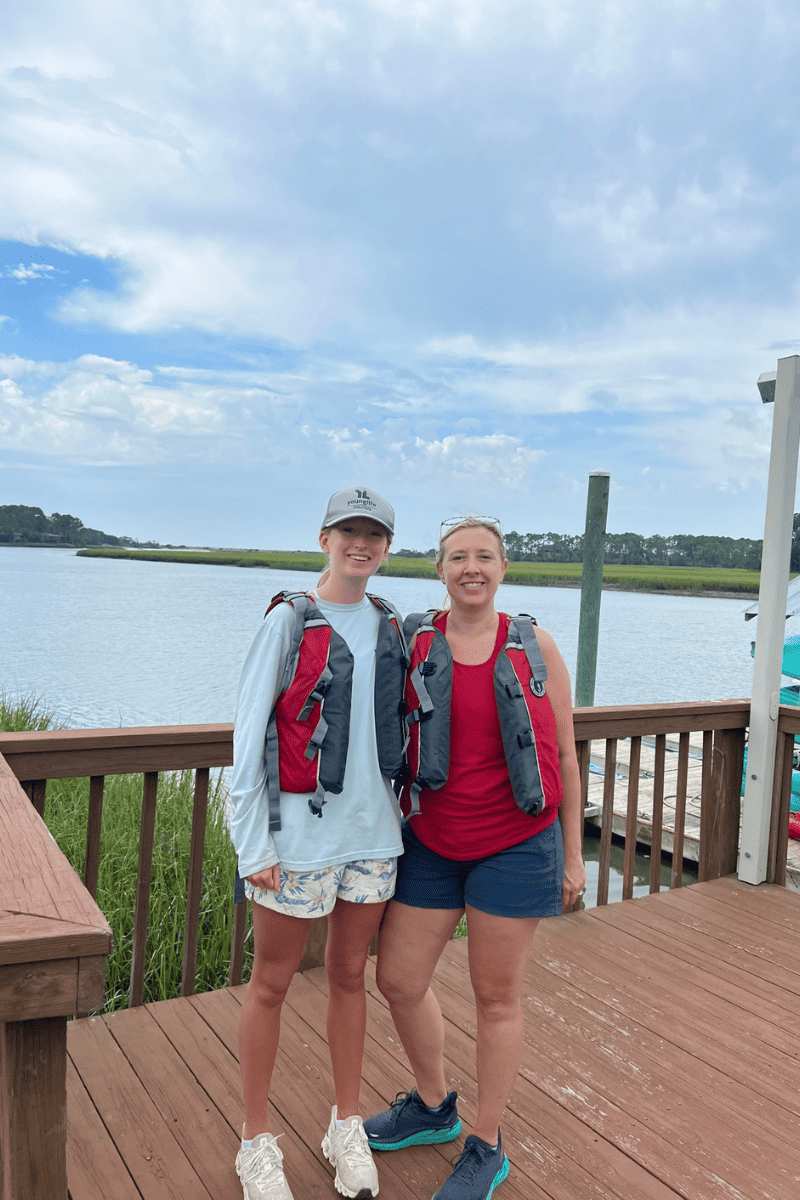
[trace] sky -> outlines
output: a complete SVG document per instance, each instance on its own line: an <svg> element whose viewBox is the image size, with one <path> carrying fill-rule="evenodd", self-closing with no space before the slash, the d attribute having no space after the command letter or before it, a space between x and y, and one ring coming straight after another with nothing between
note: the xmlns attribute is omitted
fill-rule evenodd
<svg viewBox="0 0 800 1200"><path fill-rule="evenodd" d="M383 492L397 510L395 548L429 549L444 518L471 512L499 517L508 531L583 533L589 473L610 472L609 532L763 537L773 407L760 403L756 378L800 350L800 11L793 0L194 0L31 1L6 12L0 57L0 502L70 514L105 532L172 544L311 549L330 492L362 484Z"/></svg>

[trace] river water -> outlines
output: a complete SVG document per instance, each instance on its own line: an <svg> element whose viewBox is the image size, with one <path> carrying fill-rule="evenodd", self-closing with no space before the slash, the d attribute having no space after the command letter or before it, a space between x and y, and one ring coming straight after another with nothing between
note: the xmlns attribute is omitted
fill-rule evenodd
<svg viewBox="0 0 800 1200"><path fill-rule="evenodd" d="M250 642L271 597L280 590L313 587L317 577L311 573L80 557L68 550L0 547L0 693L7 699L36 698L61 722L75 728L232 722L239 671ZM595 701L599 705L740 698L750 695L752 676L750 645L757 623L743 621L747 600L610 592L602 596ZM555 637L574 680L580 604L580 590L502 585L497 604L510 613L529 612ZM441 604L445 593L439 582L385 577L375 581L374 590L394 603L403 614Z"/></svg>

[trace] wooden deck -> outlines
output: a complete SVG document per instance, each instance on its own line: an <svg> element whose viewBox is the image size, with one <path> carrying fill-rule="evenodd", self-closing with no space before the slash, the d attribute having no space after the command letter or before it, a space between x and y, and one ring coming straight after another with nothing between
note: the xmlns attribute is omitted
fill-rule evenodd
<svg viewBox="0 0 800 1200"><path fill-rule="evenodd" d="M526 1055L502 1130L513 1169L495 1195L506 1200L662 1200L680 1195L690 1200L785 1200L800 1193L800 896L767 884L754 889L728 878L543 922L537 934L527 983ZM237 1199L242 1195L233 1167L243 1117L235 1040L242 989L235 988L71 1023L68 1034L68 1175L71 1200ZM330 1168L319 1151L332 1100L325 1034L325 977L317 968L295 978L284 1013L281 1047L273 1084L277 1126L295 1199L335 1196ZM447 1024L448 1067L467 1128L475 1108L474 1021L464 941L449 944L436 976ZM412 1083L386 1007L375 988L372 962L363 1101L365 1112L384 1106ZM378 1156L382 1200L427 1200L443 1179L463 1142L410 1150Z"/></svg>

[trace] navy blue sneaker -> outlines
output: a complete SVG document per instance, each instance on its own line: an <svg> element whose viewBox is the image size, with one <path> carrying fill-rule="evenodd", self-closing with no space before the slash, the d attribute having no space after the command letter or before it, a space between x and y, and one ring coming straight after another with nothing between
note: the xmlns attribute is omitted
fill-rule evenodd
<svg viewBox="0 0 800 1200"><path fill-rule="evenodd" d="M509 1174L509 1162L503 1151L500 1136L496 1149L474 1135L469 1135L465 1141L463 1150L451 1174L433 1196L431 1200L489 1200L495 1189Z"/></svg>
<svg viewBox="0 0 800 1200"><path fill-rule="evenodd" d="M434 1109L428 1108L414 1089L407 1093L399 1093L389 1109L364 1120L364 1126L371 1149L385 1151L400 1149L408 1146L445 1143L457 1138L461 1130L461 1122L457 1115L455 1091L449 1093L442 1105Z"/></svg>

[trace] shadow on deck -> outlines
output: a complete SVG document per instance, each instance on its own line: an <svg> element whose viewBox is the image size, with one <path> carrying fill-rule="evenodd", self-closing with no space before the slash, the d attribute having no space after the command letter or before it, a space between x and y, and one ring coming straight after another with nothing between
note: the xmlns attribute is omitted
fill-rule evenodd
<svg viewBox="0 0 800 1200"><path fill-rule="evenodd" d="M526 988L526 1053L503 1127L512 1172L496 1194L504 1200L668 1200L677 1194L695 1200L782 1200L800 1193L800 897L776 886L748 887L730 877L542 922L536 937ZM235 1040L242 989L233 988L70 1023L68 1034L68 1175L71 1200L237 1199L242 1194L233 1166L243 1112ZM281 1046L273 1083L276 1132L282 1132L286 1171L296 1198L335 1196L331 1171L319 1147L330 1113L331 1081L325 1034L325 976L320 968L295 977L284 1012ZM449 944L435 980L447 1024L448 1069L468 1131L475 1108L474 1018L464 940ZM362 1101L365 1113L384 1106L412 1083L386 1007L374 986L374 961L368 968L368 1028ZM463 1143L378 1155L382 1200L427 1200L443 1180Z"/></svg>

